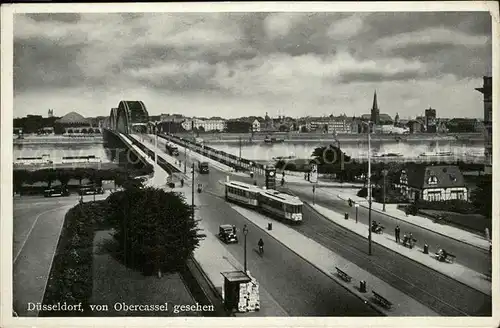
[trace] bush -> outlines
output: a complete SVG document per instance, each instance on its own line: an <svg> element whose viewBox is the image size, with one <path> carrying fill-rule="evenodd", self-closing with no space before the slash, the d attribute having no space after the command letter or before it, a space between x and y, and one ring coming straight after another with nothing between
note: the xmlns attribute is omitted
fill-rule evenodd
<svg viewBox="0 0 500 328"><path fill-rule="evenodd" d="M417 201L415 204L418 209L428 209L437 210L467 214L473 214L477 213L477 210L472 203L462 200L453 199L455 200L440 201L436 201L432 202L421 200Z"/></svg>
<svg viewBox="0 0 500 328"><path fill-rule="evenodd" d="M82 303L84 311L64 312L57 313L41 311L40 316L87 316L90 310L89 304L92 294L93 284L92 269L93 257L93 241L95 228L99 226L103 217L105 217L109 211L109 207L107 201L96 201L98 202L80 204L70 209L65 216L63 227L52 266L43 302L45 304L55 304L58 302L72 304Z"/></svg>
<svg viewBox="0 0 500 328"><path fill-rule="evenodd" d="M186 203L184 198L176 193L153 188L138 188L130 187L123 191L115 193L108 198L111 213L109 220L115 231L114 238L120 243L122 258L127 259L130 266L140 268L146 273L152 273L159 269L166 271L174 271L180 268L198 245L202 237L198 233L197 224L191 216L191 207Z"/></svg>

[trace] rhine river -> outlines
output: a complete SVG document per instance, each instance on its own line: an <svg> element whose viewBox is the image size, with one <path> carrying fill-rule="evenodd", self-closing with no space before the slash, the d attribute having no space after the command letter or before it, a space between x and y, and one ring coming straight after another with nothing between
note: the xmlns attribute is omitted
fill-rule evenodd
<svg viewBox="0 0 500 328"><path fill-rule="evenodd" d="M404 157L411 158L417 157L424 152L451 152L457 157L482 157L484 153L484 143L480 140L471 141L469 140L425 141L417 140L399 141L377 140L376 139L371 141L371 151L372 155L392 153L396 153L400 154ZM267 144L263 142L255 142L242 141L241 146L241 156L244 158L257 161L269 161L276 157L294 156L297 158L310 158L315 148L332 144L337 145L336 141L314 141L286 141L281 143ZM366 158L368 154L368 144L366 140L354 140L352 141L340 141L340 147L345 153L353 158ZM223 151L239 156L240 154L240 145L239 141L235 141L213 142L207 141L205 144Z"/></svg>
<svg viewBox="0 0 500 328"><path fill-rule="evenodd" d="M407 158L418 157L421 153L442 151L451 152L458 158L466 155L470 157L479 158L483 156L484 148L482 140L441 140L437 141L425 140L406 140L402 141L392 140L381 140L374 137L371 142L372 154L400 153ZM115 158L114 154L115 150L105 148L102 143L80 143L76 142L72 144L55 143L45 144L13 144L13 160L19 157L40 157L46 154L50 155L50 159L58 164L65 156L84 156L93 155L100 158L103 163L110 162ZM277 157L295 156L297 158L310 158L313 151L316 147L324 146L337 143L332 140L303 140L297 141L289 140L282 143L269 144L256 140L251 143L247 140L241 142L241 157L257 161L270 161ZM367 140L340 140L340 147L345 153L353 158L366 158L368 151ZM215 141L206 140L205 144L223 151L239 156L240 150L240 142L235 140Z"/></svg>

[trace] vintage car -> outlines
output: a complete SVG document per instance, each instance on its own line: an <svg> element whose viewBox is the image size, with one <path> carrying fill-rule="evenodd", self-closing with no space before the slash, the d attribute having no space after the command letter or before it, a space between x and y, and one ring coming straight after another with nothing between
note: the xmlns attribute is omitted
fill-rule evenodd
<svg viewBox="0 0 500 328"><path fill-rule="evenodd" d="M78 194L81 195L87 195L100 194L104 194L104 191L102 187L97 187L89 186L87 187L82 187L78 190Z"/></svg>
<svg viewBox="0 0 500 328"><path fill-rule="evenodd" d="M236 233L236 229L232 225L226 224L224 224L219 226L219 237L223 242L227 244L230 243L237 243L238 239Z"/></svg>
<svg viewBox="0 0 500 328"><path fill-rule="evenodd" d="M66 189L68 188L58 187L53 187L55 188L47 189L44 192L44 197L62 197L69 196L69 191Z"/></svg>

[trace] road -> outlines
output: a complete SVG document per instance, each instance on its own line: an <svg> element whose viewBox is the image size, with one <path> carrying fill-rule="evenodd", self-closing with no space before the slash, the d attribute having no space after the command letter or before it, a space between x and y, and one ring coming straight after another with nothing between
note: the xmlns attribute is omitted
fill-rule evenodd
<svg viewBox="0 0 500 328"><path fill-rule="evenodd" d="M372 219L383 225L387 233L394 234L395 226L399 225L401 229L401 239L405 232L412 232L413 237L417 239L417 243L421 248L423 244L429 245L431 252L443 248L448 252L457 256L456 262L462 265L480 273L488 272L491 267L491 257L487 251L456 240L431 231L394 218L372 210ZM354 206L350 207L347 203L336 196L344 191L340 189L336 188L321 187L316 190L315 199L315 203L341 213L349 213L349 218L355 218L356 214L356 210ZM307 201L312 203L312 187L290 184L286 186L303 200ZM358 207L358 219L360 223L368 224L368 209L362 206Z"/></svg>
<svg viewBox="0 0 500 328"><path fill-rule="evenodd" d="M294 228L302 233L342 256L350 260L357 265L404 292L443 315L491 315L492 311L491 297L482 293L386 248L373 244L373 256L367 256L367 241L358 235L339 226L306 208L304 212L303 224ZM228 174L211 167L210 174L197 176L197 183L203 183L205 192L222 197L224 193L224 187L218 182L225 180ZM349 207L341 201L332 201L331 196L324 194L320 197L315 197L318 203L343 213ZM299 195L304 201L312 201L312 197L305 192ZM360 210L357 218L366 220L367 213ZM422 235L411 225L414 236L418 239ZM240 181L252 182L250 178L239 177L233 178ZM385 225L384 215L380 214L380 218L374 217L378 221ZM261 176L255 178L261 186L264 182ZM402 231L409 228L400 223ZM432 232L425 230L421 234L433 234ZM183 151L178 158L184 161ZM462 244L451 239L451 243ZM291 188L300 190L304 188ZM480 253L475 247L474 251Z"/></svg>
<svg viewBox="0 0 500 328"><path fill-rule="evenodd" d="M68 197L54 198L45 198L41 196L26 196L14 198L13 219L13 308L19 316L37 316L37 312L27 312L27 302L42 302L46 286L66 212L72 207L78 203L79 196L73 195ZM95 198L100 199L106 197L100 195ZM85 196L89 201L91 196Z"/></svg>
<svg viewBox="0 0 500 328"><path fill-rule="evenodd" d="M197 198L196 204L199 214L203 219L206 234L218 235L219 224L231 224L236 226L239 231L239 243L225 246L239 263L244 263L244 241L241 230L246 223L249 231L247 237L247 267L260 284L277 302L289 314L295 316L376 316L380 315L356 296L352 294L315 267L291 251L278 241L270 237L257 226L252 223L233 209L222 199L209 193L202 193ZM261 257L257 252L257 241L262 237L265 245L265 254ZM242 270L241 266L236 263L230 263L237 269Z"/></svg>
<svg viewBox="0 0 500 328"><path fill-rule="evenodd" d="M203 184L205 192L195 195L195 202L198 212L203 219L207 234L217 235L219 224L233 224L241 231L242 227L246 224L249 230L247 237L247 267L260 284L278 303L289 314L295 316L379 316L380 314L367 304L344 288L311 264L293 252L278 241L270 237L258 227L234 210L218 195L213 193L217 190L221 194L220 186L217 180L226 178L223 173L212 168L210 175L195 175L196 183ZM239 263L244 263L243 237L239 232L240 240L238 244L225 245L227 249ZM265 245L265 254L261 257L256 251L258 238L263 238ZM236 269L242 269L238 263L231 263ZM184 161L183 153L179 158Z"/></svg>

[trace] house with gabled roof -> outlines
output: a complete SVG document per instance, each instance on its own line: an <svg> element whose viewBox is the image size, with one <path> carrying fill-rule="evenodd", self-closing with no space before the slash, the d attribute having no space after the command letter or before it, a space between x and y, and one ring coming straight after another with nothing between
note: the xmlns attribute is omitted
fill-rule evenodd
<svg viewBox="0 0 500 328"><path fill-rule="evenodd" d="M443 201L456 199L468 201L469 197L469 193L463 176L458 166L450 165L417 165L410 166L401 171L398 183L396 183L396 188L398 188L402 194L406 196L412 201L422 200L429 201Z"/></svg>

